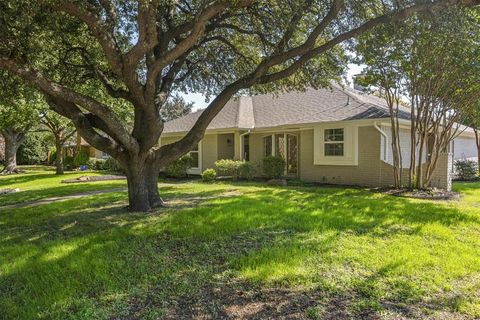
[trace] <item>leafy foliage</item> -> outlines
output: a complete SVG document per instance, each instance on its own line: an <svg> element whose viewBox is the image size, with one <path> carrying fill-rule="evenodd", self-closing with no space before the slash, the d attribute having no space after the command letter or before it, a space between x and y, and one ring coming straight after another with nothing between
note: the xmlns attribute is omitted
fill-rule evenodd
<svg viewBox="0 0 480 320"><path fill-rule="evenodd" d="M252 163L245 161L236 160L228 159L222 159L218 160L214 163L217 170L219 176L231 177L235 180L241 178L249 180L253 179L256 172L255 167Z"/></svg>
<svg viewBox="0 0 480 320"><path fill-rule="evenodd" d="M224 176L233 177L233 179L238 179L238 178L240 174L240 168L242 164L242 161L240 161L229 159L221 159L216 161L215 160L214 166L215 165L217 172L219 176Z"/></svg>
<svg viewBox="0 0 480 320"><path fill-rule="evenodd" d="M390 107L392 116L391 122L393 140L392 145L395 167L400 163L400 140L394 130L399 125L398 118L410 118L412 144L416 145L419 156L410 155L410 163L409 178L411 187L420 188L428 187L433 175L439 154L446 148L460 130L458 123L469 123L473 125L478 122L478 104L480 100L480 65L477 60L480 55L480 16L477 11L460 8L450 8L437 14L420 14L409 19L404 23L386 24L361 37L356 48L359 55L359 61L367 65L362 78L363 83L378 91L386 100ZM424 152L427 148L427 136L434 133L428 157L423 160ZM399 100L408 99L410 116L405 115L405 103ZM401 177L400 170L396 170L396 183ZM426 162L425 166L419 164Z"/></svg>
<svg viewBox="0 0 480 320"><path fill-rule="evenodd" d="M47 161L48 153L50 146L46 134L42 132L33 132L26 134L26 138L20 146L17 152L17 160L18 164L22 165L26 165L43 164Z"/></svg>
<svg viewBox="0 0 480 320"><path fill-rule="evenodd" d="M455 161L455 171L458 179L464 181L474 180L479 177L477 176L478 170L478 165L475 161L467 160L459 160Z"/></svg>
<svg viewBox="0 0 480 320"><path fill-rule="evenodd" d="M194 104L191 102L186 102L180 95L176 94L174 96L168 99L160 111L161 117L165 121L169 121L183 116L189 114L192 110Z"/></svg>
<svg viewBox="0 0 480 320"><path fill-rule="evenodd" d="M250 162L246 161L242 161L242 163L239 167L239 170L238 168L240 178L248 180L252 180L254 177L257 171L254 164Z"/></svg>
<svg viewBox="0 0 480 320"><path fill-rule="evenodd" d="M106 167L106 159L99 159L90 157L87 163L87 167L93 170L107 170Z"/></svg>
<svg viewBox="0 0 480 320"><path fill-rule="evenodd" d="M215 180L217 174L215 170L215 169L210 168L203 171L201 175L202 179L202 181L207 182L211 182Z"/></svg>
<svg viewBox="0 0 480 320"><path fill-rule="evenodd" d="M104 170L106 170L114 172L122 172L123 170L123 168L121 167L119 162L115 159L111 157L108 157L105 162L104 165Z"/></svg>
<svg viewBox="0 0 480 320"><path fill-rule="evenodd" d="M284 159L280 157L276 156L268 156L263 159L263 172L266 177L270 179L276 179L281 178L284 174L286 166L286 163Z"/></svg>
<svg viewBox="0 0 480 320"><path fill-rule="evenodd" d="M186 155L172 162L165 167L165 172L168 176L176 178L183 178L187 176L187 170L191 168L193 159L190 155Z"/></svg>
<svg viewBox="0 0 480 320"><path fill-rule="evenodd" d="M73 163L75 166L79 167L88 163L89 159L89 155L87 151L83 148L82 147L77 153L74 158Z"/></svg>

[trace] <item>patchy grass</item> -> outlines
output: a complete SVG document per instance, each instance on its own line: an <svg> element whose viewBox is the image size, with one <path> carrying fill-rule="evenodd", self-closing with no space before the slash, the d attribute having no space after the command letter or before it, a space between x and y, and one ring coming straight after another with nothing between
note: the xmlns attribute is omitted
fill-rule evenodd
<svg viewBox="0 0 480 320"><path fill-rule="evenodd" d="M0 209L0 315L7 319L123 319L139 318L144 319L204 317L215 318L307 318L318 319L367 318L480 318L480 183L455 184L455 189L463 194L462 200L455 202L434 202L393 197L358 189L307 187L275 188L253 183L216 183L185 182L161 186L161 192L170 204L169 208L147 214L126 212L126 192L103 194L21 209ZM60 184L60 180L78 175L73 174L57 177L50 172L32 169L28 174L0 177L0 187L19 187L23 192L1 196L0 205L26 201L96 189L109 189L125 186L125 181L98 182L69 185Z"/></svg>

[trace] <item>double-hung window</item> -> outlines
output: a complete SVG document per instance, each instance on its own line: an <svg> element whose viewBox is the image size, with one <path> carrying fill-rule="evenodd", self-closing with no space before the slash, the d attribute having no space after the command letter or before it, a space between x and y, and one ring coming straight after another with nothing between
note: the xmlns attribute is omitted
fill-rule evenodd
<svg viewBox="0 0 480 320"><path fill-rule="evenodd" d="M337 128L333 129L324 129L324 156L344 156L344 146L345 142L344 137L344 128Z"/></svg>
<svg viewBox="0 0 480 320"><path fill-rule="evenodd" d="M189 153L190 157L192 158L192 162L191 165L192 169L196 169L200 168L199 151L199 145L197 144Z"/></svg>

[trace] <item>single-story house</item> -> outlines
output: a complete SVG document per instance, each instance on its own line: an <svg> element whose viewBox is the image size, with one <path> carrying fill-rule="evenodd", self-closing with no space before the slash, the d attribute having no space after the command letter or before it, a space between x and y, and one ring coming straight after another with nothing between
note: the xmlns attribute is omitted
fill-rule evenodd
<svg viewBox="0 0 480 320"><path fill-rule="evenodd" d="M230 100L209 125L203 139L190 153L195 162L189 174L199 174L207 168L214 168L214 162L220 159L235 159L249 161L257 165L258 175L262 175L261 165L264 157L268 155L275 155L283 157L287 164L285 176L310 181L333 184L373 186L387 186L393 184L393 159L391 149L391 136L389 112L383 99L356 90L333 85L330 89L309 89L304 92L291 92L274 96L270 94L238 97ZM449 153L441 154L431 186L449 189L451 185L451 178L454 160L475 157L477 152L473 130L467 128L453 142ZM165 145L180 139L195 123L202 111L201 110L166 123L160 144ZM401 127L401 141L403 157L403 169L408 168L410 147L409 114L407 108L402 112Z"/></svg>

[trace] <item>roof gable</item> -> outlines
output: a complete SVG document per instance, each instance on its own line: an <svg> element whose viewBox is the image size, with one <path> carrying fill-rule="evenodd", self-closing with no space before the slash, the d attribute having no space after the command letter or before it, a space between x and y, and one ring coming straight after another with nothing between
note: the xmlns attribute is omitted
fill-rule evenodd
<svg viewBox="0 0 480 320"><path fill-rule="evenodd" d="M275 127L276 126L336 121L370 119L385 118L389 117L389 111L383 99L354 90L334 85L330 88L315 89L311 88L303 92L295 91L282 94L277 96L270 94L247 96L231 99L212 121L206 129L228 129L235 128L242 129ZM165 123L164 133L186 132L191 129L203 110L196 112ZM401 109L400 116L405 119L409 119L409 112Z"/></svg>

